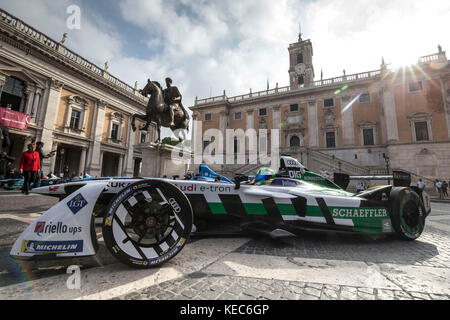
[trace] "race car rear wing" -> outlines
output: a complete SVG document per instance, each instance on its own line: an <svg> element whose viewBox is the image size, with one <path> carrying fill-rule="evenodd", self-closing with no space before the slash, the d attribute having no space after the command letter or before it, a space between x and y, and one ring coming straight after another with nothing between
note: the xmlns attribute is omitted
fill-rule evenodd
<svg viewBox="0 0 450 320"><path fill-rule="evenodd" d="M393 186L406 187L410 186L411 182L411 174L401 171L393 171L393 175L371 175L351 176L347 174L341 173L334 173L334 183L346 190L351 180L393 180Z"/></svg>

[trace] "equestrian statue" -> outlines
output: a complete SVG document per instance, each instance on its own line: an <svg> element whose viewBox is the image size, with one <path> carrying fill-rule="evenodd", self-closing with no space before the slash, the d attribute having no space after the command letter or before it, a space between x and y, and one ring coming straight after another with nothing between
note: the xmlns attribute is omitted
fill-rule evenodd
<svg viewBox="0 0 450 320"><path fill-rule="evenodd" d="M146 108L146 115L134 114L132 117L131 123L133 132L136 131L135 119L137 118L146 122L143 126L139 127L139 130L147 131L152 121L156 123L158 135L157 143L160 143L161 133L161 126L170 128L173 132L178 129L185 129L189 132L189 125L190 119L189 115L182 104L182 97L177 87L171 86L172 82L171 78L166 78L165 80L167 88L163 90L160 84L156 81L151 81L149 78L145 87L139 92L146 97L150 94L150 98ZM179 136L180 143L183 139L183 138Z"/></svg>

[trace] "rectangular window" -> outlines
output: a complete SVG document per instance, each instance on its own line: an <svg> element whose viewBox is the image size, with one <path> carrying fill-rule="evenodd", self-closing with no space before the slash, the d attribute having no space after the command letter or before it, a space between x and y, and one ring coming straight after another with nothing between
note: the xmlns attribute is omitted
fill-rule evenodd
<svg viewBox="0 0 450 320"><path fill-rule="evenodd" d="M370 94L368 93L364 93L363 95L362 93L359 99L359 103L370 103Z"/></svg>
<svg viewBox="0 0 450 320"><path fill-rule="evenodd" d="M427 122L415 122L416 141L428 141L429 139Z"/></svg>
<svg viewBox="0 0 450 320"><path fill-rule="evenodd" d="M418 82L410 82L409 85L409 92L414 92L421 91L423 90L423 86L421 81L416 81Z"/></svg>
<svg viewBox="0 0 450 320"><path fill-rule="evenodd" d="M240 112L236 112L234 118L236 120L241 120L242 118L242 113Z"/></svg>
<svg viewBox="0 0 450 320"><path fill-rule="evenodd" d="M267 114L267 109L265 108L261 108L263 109L259 109L259 116L266 116Z"/></svg>
<svg viewBox="0 0 450 320"><path fill-rule="evenodd" d="M81 112L76 110L72 110L70 124L70 128L73 129L79 129L81 116Z"/></svg>
<svg viewBox="0 0 450 320"><path fill-rule="evenodd" d="M324 102L324 107L333 107L334 105L334 99L332 98L330 99L325 99Z"/></svg>
<svg viewBox="0 0 450 320"><path fill-rule="evenodd" d="M111 135L111 139L116 140L118 140L119 126L118 124L114 123L112 124Z"/></svg>
<svg viewBox="0 0 450 320"><path fill-rule="evenodd" d="M326 147L329 148L335 148L336 146L335 136L335 132L327 132L326 135Z"/></svg>
<svg viewBox="0 0 450 320"><path fill-rule="evenodd" d="M365 146L372 145L374 145L374 134L373 129L363 129L363 133L364 143Z"/></svg>
<svg viewBox="0 0 450 320"><path fill-rule="evenodd" d="M140 136L140 143L146 143L147 141L146 142L147 138L147 134L142 132Z"/></svg>
<svg viewBox="0 0 450 320"><path fill-rule="evenodd" d="M290 112L298 112L299 108L298 104L294 104L290 105Z"/></svg>
<svg viewBox="0 0 450 320"><path fill-rule="evenodd" d="M211 121L212 119L212 114L205 114L205 121Z"/></svg>

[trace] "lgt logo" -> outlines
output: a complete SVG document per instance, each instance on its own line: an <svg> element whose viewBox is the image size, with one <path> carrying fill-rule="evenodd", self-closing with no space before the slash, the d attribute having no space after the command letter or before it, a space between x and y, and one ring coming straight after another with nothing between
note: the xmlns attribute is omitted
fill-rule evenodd
<svg viewBox="0 0 450 320"><path fill-rule="evenodd" d="M67 205L71 211L75 214L77 213L87 205L88 203L84 198L81 193L77 195L68 202Z"/></svg>

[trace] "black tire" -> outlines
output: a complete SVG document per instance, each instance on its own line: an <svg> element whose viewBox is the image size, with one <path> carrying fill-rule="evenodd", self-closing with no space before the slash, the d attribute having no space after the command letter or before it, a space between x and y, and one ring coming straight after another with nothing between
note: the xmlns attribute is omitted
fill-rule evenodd
<svg viewBox="0 0 450 320"><path fill-rule="evenodd" d="M120 191L110 202L106 210L103 225L103 235L107 249L120 261L136 268L147 268L159 266L172 258L181 251L189 237L192 229L193 215L191 204L185 194L172 184L159 180L144 180L135 183Z"/></svg>
<svg viewBox="0 0 450 320"><path fill-rule="evenodd" d="M416 192L409 188L401 187L393 187L390 196L391 205L390 206L390 214L392 225L395 231L400 238L406 240L415 240L421 235L424 229L425 225L426 212L420 196Z"/></svg>

